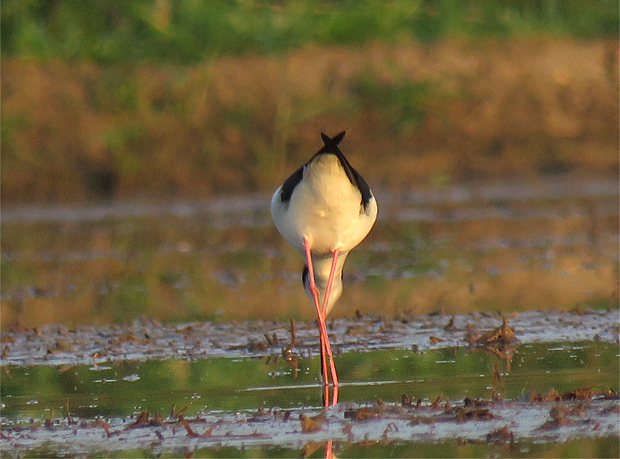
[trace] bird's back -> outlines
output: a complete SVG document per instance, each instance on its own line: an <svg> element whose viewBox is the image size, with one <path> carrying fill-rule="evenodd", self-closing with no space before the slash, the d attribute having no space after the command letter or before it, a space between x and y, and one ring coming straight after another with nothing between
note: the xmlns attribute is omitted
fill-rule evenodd
<svg viewBox="0 0 620 459"><path fill-rule="evenodd" d="M350 180L337 156L331 153L319 153L303 167L303 179L297 184L290 197L290 201L284 205L278 198L279 189L272 200L272 212L277 228L286 239L299 250L303 251L303 236L308 237L313 253L327 254L336 249L347 251L359 244L367 235L374 223L377 213L376 203L372 195L370 201L364 206L361 192Z"/></svg>

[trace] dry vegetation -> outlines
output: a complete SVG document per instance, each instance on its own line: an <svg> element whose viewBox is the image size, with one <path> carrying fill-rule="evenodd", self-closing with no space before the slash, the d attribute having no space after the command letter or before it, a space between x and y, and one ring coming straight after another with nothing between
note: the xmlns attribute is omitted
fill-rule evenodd
<svg viewBox="0 0 620 459"><path fill-rule="evenodd" d="M349 131L344 149L375 186L401 188L483 178L487 179L560 173L609 175L618 173L618 51L615 40L574 41L570 39L446 40L424 46L405 38L394 44L373 43L364 48L306 46L287 55L224 57L193 65L112 65L52 60L41 62L19 57L3 58L2 93L2 194L4 203L70 201L92 198L131 197L201 197L217 192L267 191L275 187L286 173L315 151L319 132Z"/></svg>

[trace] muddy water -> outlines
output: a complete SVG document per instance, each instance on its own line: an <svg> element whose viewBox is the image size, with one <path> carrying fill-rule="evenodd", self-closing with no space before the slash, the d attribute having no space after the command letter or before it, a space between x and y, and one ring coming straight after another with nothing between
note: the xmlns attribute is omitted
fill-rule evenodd
<svg viewBox="0 0 620 459"><path fill-rule="evenodd" d="M78 324L129 322L143 314L165 321L291 318L312 318L313 311L300 285L301 257L286 244L271 223L266 196L226 197L209 202L189 202L162 204L118 203L72 208L2 208L2 275L1 298L3 330L17 319L32 327L48 323ZM515 310L617 305L618 282L618 192L616 180L565 180L557 178L539 182L459 186L394 193L376 191L380 207L379 220L368 238L350 254L345 270L345 294L333 312L333 317L352 317L355 312L404 316L440 311L447 313L487 310Z"/></svg>
<svg viewBox="0 0 620 459"><path fill-rule="evenodd" d="M301 258L275 232L268 213L268 196L222 198L208 203L116 203L75 208L2 208L2 435L0 443L2 457L145 456L329 456L476 457L494 455L517 457L618 457L618 193L616 181L548 181L537 183L453 187L397 194L377 192L381 216L369 238L349 256L345 276L345 292L329 323L342 384L338 405L322 412L317 335L311 309L300 285ZM475 341L500 326L504 314L518 341L489 346ZM295 361L284 351L291 342L290 318L296 319Z"/></svg>
<svg viewBox="0 0 620 459"><path fill-rule="evenodd" d="M225 456L297 457L314 450L314 457L324 456L327 444L340 457L441 457L450 456L475 457L497 455L515 457L562 456L577 457L618 457L618 343L587 341L583 342L525 343L509 348L509 358L500 357L484 348L436 348L423 352L398 348L369 351L352 350L337 357L342 384L339 404L322 413L318 358L302 353L298 371L274 355L275 349L227 348L231 356L203 359L150 359L148 354L131 353L140 360L109 359L98 364L56 365L41 361L36 366L7 365L2 376L3 437L0 441L3 457L73 456L77 455L119 457L161 455L172 457L194 454L198 457ZM609 316L596 314L586 328L604 331L609 327ZM518 334L526 342L535 336L526 332ZM315 419L316 424L304 425L304 419ZM149 412L146 423L139 415ZM571 316L561 315L569 323Z"/></svg>
<svg viewBox="0 0 620 459"><path fill-rule="evenodd" d="M619 391L618 311L578 309L571 311L532 311L504 316L490 312L451 316L429 315L404 320L372 316L329 321L341 382L338 404L323 411L316 326L311 322L296 322L294 328L274 321L249 321L229 323L160 324L146 317L126 326L47 326L4 333L1 382L3 436L0 445L4 457L103 455L114 457L163 455L169 457L196 455L295 457L302 455L353 457L421 456L426 457L533 456L618 457Z"/></svg>

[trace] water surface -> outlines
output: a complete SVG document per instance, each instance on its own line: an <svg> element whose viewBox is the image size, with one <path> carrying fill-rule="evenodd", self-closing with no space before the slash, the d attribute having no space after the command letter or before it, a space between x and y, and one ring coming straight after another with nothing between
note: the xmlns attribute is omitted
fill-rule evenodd
<svg viewBox="0 0 620 459"><path fill-rule="evenodd" d="M236 456L246 447L259 448L264 456L279 457L278 447L296 455L308 444L335 440L343 458L361 454L375 457L390 454L415 455L422 441L428 454L442 455L429 446L433 443L448 444L449 451L458 451L468 442L483 445L476 449L464 449L471 455L485 455L499 444L513 453L532 454L535 442L565 441L578 437L584 441L569 448L574 454L584 448L600 450L605 457L618 453L609 439L619 434L618 421L618 349L613 343L564 343L524 344L513 350L509 370L505 361L480 350L447 348L421 352L394 349L344 353L337 357L341 381L339 406L330 408L319 430L304 433L299 416L317 416L321 410L318 358L303 358L297 373L283 360L258 357L175 360L121 361L107 365L14 366L2 375L3 425L3 455L22 454L25 446L41 453L47 451L86 453L144 450L153 452L185 448L211 455L226 447ZM182 409L193 431L209 435L190 438L174 416ZM134 429L130 427L144 410L161 423ZM588 395L535 401L555 391L558 397L587 387ZM553 426L553 410L562 405L567 412L567 423ZM494 439L492 433L507 428L513 437ZM482 418L459 419L459 409ZM480 407L469 406L467 400L476 400Z"/></svg>
<svg viewBox="0 0 620 459"><path fill-rule="evenodd" d="M144 203L114 203L77 207L2 208L2 328L19 319L31 326L49 323L77 324L129 322L144 313L159 320L268 319L312 318L313 310L300 286L301 258L281 237L271 223L267 196L222 197L208 202ZM398 316L416 315L440 310L449 313L486 310L515 310L618 305L618 183L597 180L565 181L557 177L546 181L462 186L394 193L376 191L380 209L378 222L366 240L350 254L345 267L345 292L332 317L352 317L357 312Z"/></svg>
<svg viewBox="0 0 620 459"><path fill-rule="evenodd" d="M2 434L0 441L2 457L136 457L290 456L396 457L618 457L618 183L596 180L566 181L556 177L540 182L454 186L397 193L377 192L380 219L367 239L350 254L345 270L345 293L328 322L341 382L338 405L324 410L318 360L318 335L312 309L300 285L301 257L285 243L270 221L267 196L222 197L208 202L155 203L123 202L75 207L2 208L1 364ZM517 340L480 344L480 337L501 329L503 319ZM292 347L291 319L295 319L296 341Z"/></svg>

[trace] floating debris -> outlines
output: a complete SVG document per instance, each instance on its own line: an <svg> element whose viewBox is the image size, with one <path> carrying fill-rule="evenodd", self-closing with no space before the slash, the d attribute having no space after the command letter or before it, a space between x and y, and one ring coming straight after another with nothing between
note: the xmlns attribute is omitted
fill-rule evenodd
<svg viewBox="0 0 620 459"><path fill-rule="evenodd" d="M297 410L300 429L291 428L289 420L293 410L282 411L263 407L251 412L201 412L195 417L187 418L187 407L177 412L174 406L165 420L158 412L153 417L144 409L128 425L123 418L74 419L66 405L64 416L3 425L0 445L3 451L14 455L44 447L46 452L61 451L75 455L90 455L97 451L152 450L156 445L157 451L172 451L187 444L188 437L202 447L278 445L299 448L303 457L325 447L329 452L338 442L363 446L382 443L412 441L444 441L457 439L461 442L510 444L527 439L551 441L573 438L617 437L620 433L617 417L620 407L619 401L605 398L606 392L579 388L564 393L589 395L588 403L571 401L560 396L560 400L539 401L476 399L451 400L441 395L425 401L403 395L397 404L378 400L373 405L341 404L327 409Z"/></svg>
<svg viewBox="0 0 620 459"><path fill-rule="evenodd" d="M502 325L490 331L485 333L480 336L476 333L468 333L466 339L471 345L482 346L505 346L519 342L519 340L516 336L513 328L509 327L507 323L507 319L504 315Z"/></svg>
<svg viewBox="0 0 620 459"><path fill-rule="evenodd" d="M67 365L88 364L126 360L185 359L246 356L250 354L273 355L273 348L281 344L275 330L287 329L287 325L281 323L253 321L230 323L196 322L189 324L162 324L154 322L147 327L141 322L128 325L80 326L66 334L57 326L43 326L37 334L23 324L3 334L2 338L7 344L1 355L0 365ZM445 325L438 324L435 316L411 317L406 325L397 320L368 316L330 321L330 334L337 345L336 352L344 352L386 349L415 349L420 352L431 349L457 347L469 344L475 349L509 360L517 343L594 341L618 343L617 325L617 310L600 310L580 317L578 321L566 321L572 314L568 312L528 311L511 318L511 327L504 318L502 325L486 332L478 331L492 328L498 316L478 313L454 316L454 323L476 323L475 327L470 326L464 338ZM306 322L296 326L294 345L287 345L283 357L287 360L295 346L297 355L317 353L319 348L317 331ZM364 330L364 333L352 333L351 330ZM517 339L514 329L520 330Z"/></svg>
<svg viewBox="0 0 620 459"><path fill-rule="evenodd" d="M307 416L303 414L300 414L299 419L300 419L302 432L307 433L315 432L323 430L322 424L325 422L325 417L324 413L319 414L319 415L312 417Z"/></svg>

